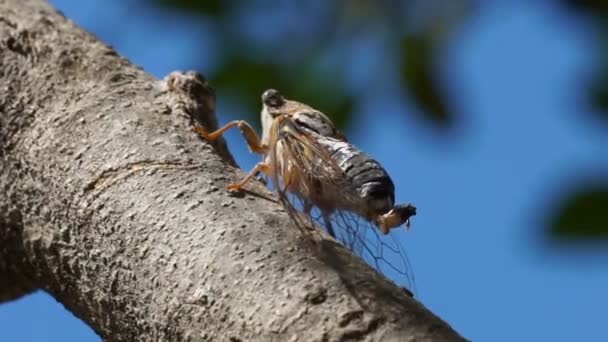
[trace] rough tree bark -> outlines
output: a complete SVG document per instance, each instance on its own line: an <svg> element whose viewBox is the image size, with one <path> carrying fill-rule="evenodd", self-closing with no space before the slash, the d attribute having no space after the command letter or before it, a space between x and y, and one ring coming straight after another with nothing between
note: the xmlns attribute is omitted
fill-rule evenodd
<svg viewBox="0 0 608 342"><path fill-rule="evenodd" d="M0 302L15 299L36 289L45 289L107 341L232 340L321 341L362 340L461 341L461 337L449 326L339 246L314 234L305 234L294 227L280 205L253 195L233 196L224 190L226 184L240 175L223 143L213 146L199 139L189 128L192 117L208 126L215 126L214 95L202 77L192 74L173 74L164 81L155 80L53 10L41 0L0 0ZM256 191L271 195L260 185Z"/></svg>

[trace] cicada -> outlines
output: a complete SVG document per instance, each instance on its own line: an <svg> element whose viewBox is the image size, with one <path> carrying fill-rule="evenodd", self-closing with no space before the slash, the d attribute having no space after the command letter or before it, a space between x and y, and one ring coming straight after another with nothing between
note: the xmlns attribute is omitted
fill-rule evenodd
<svg viewBox="0 0 608 342"><path fill-rule="evenodd" d="M265 174L270 180L281 201L297 224L302 224L307 220L314 225L323 227L329 235L358 255L386 276L411 289L415 286L411 266L399 241L389 234L391 228L405 225L409 230L410 217L416 214L416 208L410 204L395 205L394 184L385 169L375 160L351 144L326 115L305 104L284 98L277 90L270 89L263 92L261 118L263 132L261 139L249 123L242 120L233 121L213 132L208 132L198 125L193 129L208 141L214 141L230 128L237 127L241 130L250 150L263 156L262 160L241 180L228 186L228 190L239 191L260 173Z"/></svg>

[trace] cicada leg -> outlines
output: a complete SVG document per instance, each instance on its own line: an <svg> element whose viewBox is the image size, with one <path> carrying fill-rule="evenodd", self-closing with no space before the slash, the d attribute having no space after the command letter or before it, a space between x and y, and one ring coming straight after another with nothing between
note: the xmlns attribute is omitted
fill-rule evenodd
<svg viewBox="0 0 608 342"><path fill-rule="evenodd" d="M260 172L262 172L266 174L270 174L271 169L272 170L270 165L264 162L259 162L242 180L236 183L232 183L227 186L228 190L237 191L241 190L245 184L253 178Z"/></svg>
<svg viewBox="0 0 608 342"><path fill-rule="evenodd" d="M208 141L213 141L217 139L228 130L236 126L239 128L248 145L249 150L255 153L265 154L268 150L268 146L262 143L258 135L252 127L245 120L235 120L213 132L207 132L202 126L193 126L192 130L200 135L200 136ZM249 173L246 177L239 182L227 185L228 190L238 191L252 178L258 175L259 172L268 173L269 166L263 162L259 162Z"/></svg>
<svg viewBox="0 0 608 342"><path fill-rule="evenodd" d="M268 146L262 143L258 135L255 131L246 121L240 120L236 120L227 124L221 128L215 131L210 133L206 131L203 127L199 126L193 126L193 130L206 140L211 141L215 140L221 136L224 132L231 128L235 126L239 128L248 145L249 149L253 152L262 154L268 152Z"/></svg>

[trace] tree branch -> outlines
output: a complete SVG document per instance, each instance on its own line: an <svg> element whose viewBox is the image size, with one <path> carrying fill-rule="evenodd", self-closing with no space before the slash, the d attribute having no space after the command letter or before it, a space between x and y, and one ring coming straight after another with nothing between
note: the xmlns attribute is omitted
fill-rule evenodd
<svg viewBox="0 0 608 342"><path fill-rule="evenodd" d="M0 0L0 190L0 301L10 300L42 287L109 341L158 340L258 340L297 341L378 340L462 341L449 326L344 249L317 234L303 232L295 228L279 204L253 195L234 196L224 190L229 181L241 176L223 142L213 146L199 139L190 129L192 117L212 129L216 124L213 112L215 96L201 76L176 73L159 82L56 13L48 4L38 0ZM261 184L256 191L273 197Z"/></svg>

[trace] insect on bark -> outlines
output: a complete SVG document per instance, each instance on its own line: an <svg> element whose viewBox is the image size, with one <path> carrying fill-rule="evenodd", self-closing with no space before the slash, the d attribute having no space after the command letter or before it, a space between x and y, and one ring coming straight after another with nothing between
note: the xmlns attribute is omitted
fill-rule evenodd
<svg viewBox="0 0 608 342"><path fill-rule="evenodd" d="M233 121L212 133L197 125L192 129L209 141L215 140L231 127L239 127L251 151L262 155L263 159L241 180L228 186L228 190L239 191L260 172L270 179L281 201L297 224L309 223L322 226L330 235L388 277L411 290L415 287L412 270L406 255L400 243L389 231L404 224L409 229L410 217L416 214L416 208L410 204L395 205L394 185L389 175L379 163L347 141L344 135L336 129L331 120L324 114L303 103L285 99L277 90L269 89L263 93L261 119L263 132L261 139L249 124L242 120Z"/></svg>

